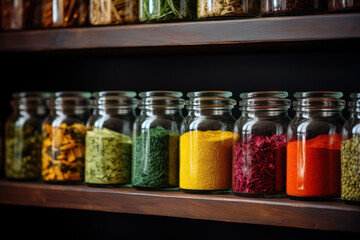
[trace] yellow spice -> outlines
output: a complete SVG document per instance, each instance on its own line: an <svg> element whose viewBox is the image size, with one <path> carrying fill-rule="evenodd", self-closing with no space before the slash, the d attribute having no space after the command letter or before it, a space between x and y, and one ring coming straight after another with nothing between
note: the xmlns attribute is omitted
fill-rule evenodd
<svg viewBox="0 0 360 240"><path fill-rule="evenodd" d="M232 153L233 133L228 131L223 131L219 130L215 131L197 131L187 132L180 137L180 188L190 190L218 190L229 189L231 186L231 169Z"/></svg>

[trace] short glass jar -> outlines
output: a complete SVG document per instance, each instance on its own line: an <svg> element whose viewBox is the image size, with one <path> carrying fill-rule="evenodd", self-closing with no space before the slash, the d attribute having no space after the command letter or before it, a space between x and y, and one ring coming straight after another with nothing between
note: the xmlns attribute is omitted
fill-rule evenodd
<svg viewBox="0 0 360 240"><path fill-rule="evenodd" d="M90 186L101 187L112 187L124 185L131 183L131 173L132 151L133 146L132 137L133 124L136 118L135 109L137 105L136 93L128 91L103 91L98 93L96 99L98 110L91 125L88 125L88 129L86 134L85 175L85 183Z"/></svg>
<svg viewBox="0 0 360 240"><path fill-rule="evenodd" d="M43 127L44 131L42 163L42 176L44 181L50 183L78 183L84 181L85 150L86 122L90 114L90 98L91 94L88 92L67 91L63 92L56 92L54 101L55 115L52 121L47 121Z"/></svg>
<svg viewBox="0 0 360 240"><path fill-rule="evenodd" d="M8 119L5 126L5 175L7 179L22 180L36 180L41 178L41 160L42 138L42 123L48 112L46 105L46 99L50 98L50 93L46 92L21 92L13 95L13 99L11 103L13 106L14 112Z"/></svg>
<svg viewBox="0 0 360 240"><path fill-rule="evenodd" d="M89 4L88 0L42 0L42 25L44 28L67 27L79 27L88 25L88 20Z"/></svg>
<svg viewBox="0 0 360 240"><path fill-rule="evenodd" d="M350 113L349 119L345 123L342 129L342 135L341 158L341 197L345 202L350 203L355 203L360 204L360 93L353 93L349 95L352 100L348 103L348 109Z"/></svg>
<svg viewBox="0 0 360 240"><path fill-rule="evenodd" d="M16 30L35 29L41 27L41 0L2 0L0 10L1 8L1 17L2 29L6 31L11 30Z"/></svg>
<svg viewBox="0 0 360 240"><path fill-rule="evenodd" d="M328 5L328 12L332 13L333 12L352 12L359 11L360 9L360 0L329 0L327 1Z"/></svg>
<svg viewBox="0 0 360 240"><path fill-rule="evenodd" d="M178 187L179 175L179 147L180 125L183 119L182 110L184 106L184 101L181 92L169 91L149 91L140 93L141 100L139 103L140 113L135 122L133 133L133 142L134 146L133 150L132 183L133 187L140 189L162 189Z"/></svg>
<svg viewBox="0 0 360 240"><path fill-rule="evenodd" d="M261 2L261 12L262 16L266 16L287 15L294 15L311 14L322 11L322 0L260 0Z"/></svg>
<svg viewBox="0 0 360 240"><path fill-rule="evenodd" d="M150 0L139 0L139 18L140 22L157 22L172 21L176 21L191 20L196 18L196 0L156 0L158 1Z"/></svg>
<svg viewBox="0 0 360 240"><path fill-rule="evenodd" d="M231 99L232 93L227 91L202 91L198 92L191 92L186 95L190 98L186 102L188 114L184 119L181 125L180 150L180 188L185 192L196 192L207 193L227 190L231 189L231 166L232 156L233 130L235 119L232 114L232 109L236 102L235 100Z"/></svg>
<svg viewBox="0 0 360 240"><path fill-rule="evenodd" d="M315 199L319 200L335 198L340 196L340 159L341 137L341 130L345 121L341 112L346 102L340 98L344 95L340 92L324 91L314 91L312 92L298 92L294 95L297 99L293 104L296 115L290 123L287 133L287 175L286 182L287 186L286 193L290 198L299 199Z"/></svg>
<svg viewBox="0 0 360 240"><path fill-rule="evenodd" d="M89 12L90 20L90 25L102 25L123 24L129 24L138 22L138 0L90 0Z"/></svg>
<svg viewBox="0 0 360 240"><path fill-rule="evenodd" d="M241 101L239 103L242 114L240 118L236 121L234 128L233 168L232 177L232 190L237 196L262 197L272 195L281 195L285 193L286 189L286 134L288 125L291 120L287 112L290 106L291 102L288 98L288 93L284 91L265 91L261 92L252 92L240 94Z"/></svg>
<svg viewBox="0 0 360 240"><path fill-rule="evenodd" d="M197 15L199 19L218 18L241 17L255 17L260 15L260 0L198 0L197 11Z"/></svg>

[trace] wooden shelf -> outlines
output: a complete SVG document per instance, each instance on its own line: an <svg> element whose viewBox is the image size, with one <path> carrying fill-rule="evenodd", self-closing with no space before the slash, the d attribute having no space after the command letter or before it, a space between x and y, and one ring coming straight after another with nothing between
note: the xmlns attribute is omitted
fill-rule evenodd
<svg viewBox="0 0 360 240"><path fill-rule="evenodd" d="M356 232L360 232L360 206L346 204L340 201L324 202L298 201L285 198L250 198L238 197L231 194L191 194L178 191L142 191L131 188L94 188L83 185L52 185L44 183L14 182L0 179L0 204L61 208L135 214L139 214L220 221L290 227L312 229Z"/></svg>
<svg viewBox="0 0 360 240"><path fill-rule="evenodd" d="M192 46L222 44L221 45L233 44L267 42L282 42L351 39L360 39L360 14L353 13L351 14L333 14L302 16L244 19L213 21L198 21L175 23L141 24L132 25L73 28L51 29L0 33L0 51L32 51L82 49L121 48L146 47L173 46Z"/></svg>

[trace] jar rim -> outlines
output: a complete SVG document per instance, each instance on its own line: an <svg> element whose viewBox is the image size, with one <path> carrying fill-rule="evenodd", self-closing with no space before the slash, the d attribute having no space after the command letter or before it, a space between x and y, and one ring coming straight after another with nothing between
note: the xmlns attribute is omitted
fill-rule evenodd
<svg viewBox="0 0 360 240"><path fill-rule="evenodd" d="M309 98L331 98L338 99L342 97L343 97L343 93L338 91L306 91L302 92L296 92L294 95L294 97L298 99Z"/></svg>
<svg viewBox="0 0 360 240"><path fill-rule="evenodd" d="M159 91L150 91L140 92L139 95L142 99L138 101L139 108L142 109L160 108L173 109L180 109L184 107L185 100L180 97L184 94L178 91L165 91L161 90Z"/></svg>
<svg viewBox="0 0 360 240"><path fill-rule="evenodd" d="M286 91L258 91L254 92L245 92L240 94L240 98L244 99L255 98L285 98L289 96L288 92Z"/></svg>
<svg viewBox="0 0 360 240"><path fill-rule="evenodd" d="M55 98L65 98L69 97L82 98L90 99L92 94L90 92L86 91L57 91L59 92L55 92Z"/></svg>
<svg viewBox="0 0 360 240"><path fill-rule="evenodd" d="M154 97L170 97L179 98L183 96L183 93L178 91L159 90L158 90L153 90L155 91L144 91L139 93L139 97L143 98Z"/></svg>
<svg viewBox="0 0 360 240"><path fill-rule="evenodd" d="M16 99L25 98L39 98L48 99L52 97L53 95L53 93L52 92L42 91L25 91L23 92L16 92L12 93L12 98Z"/></svg>
<svg viewBox="0 0 360 240"><path fill-rule="evenodd" d="M95 92L91 95L95 98L106 97L125 97L132 98L136 97L137 93L134 91L128 91L114 90L110 90L108 91L103 91Z"/></svg>
<svg viewBox="0 0 360 240"><path fill-rule="evenodd" d="M217 97L228 98L232 96L232 92L230 91L225 91L212 90L208 91L196 91L187 93L187 97L191 98L206 97Z"/></svg>

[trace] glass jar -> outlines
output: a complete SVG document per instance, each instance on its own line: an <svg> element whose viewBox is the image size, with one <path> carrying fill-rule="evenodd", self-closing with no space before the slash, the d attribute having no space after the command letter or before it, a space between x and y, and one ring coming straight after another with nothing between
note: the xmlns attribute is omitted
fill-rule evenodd
<svg viewBox="0 0 360 240"><path fill-rule="evenodd" d="M184 103L181 92L169 91L149 91L149 92L140 92L141 102L139 103L140 113L136 120L134 125L133 138L134 145L133 152L133 159L132 184L135 188L142 189L162 189L178 187L179 171L179 147L180 125L183 119L182 110Z"/></svg>
<svg viewBox="0 0 360 240"><path fill-rule="evenodd" d="M89 15L90 13L90 25L100 25L121 24L129 24L138 22L138 0L90 0Z"/></svg>
<svg viewBox="0 0 360 240"><path fill-rule="evenodd" d="M345 123L342 129L342 135L341 158L341 197L345 202L350 203L360 203L360 93L353 93L349 95L352 100L348 103L348 109L350 113L349 119Z"/></svg>
<svg viewBox="0 0 360 240"><path fill-rule="evenodd" d="M252 92L239 94L242 101L239 102L242 113L241 117L236 122L234 128L233 168L232 183L232 189L235 194L242 196L259 197L271 195L280 195L285 193L286 189L286 134L288 125L291 120L287 112L290 106L291 101L287 99L288 93L284 91L266 91L262 92Z"/></svg>
<svg viewBox="0 0 360 240"><path fill-rule="evenodd" d="M61 27L77 27L86 26L88 22L88 18L89 4L88 0L42 0L42 25L44 28Z"/></svg>
<svg viewBox="0 0 360 240"><path fill-rule="evenodd" d="M360 0L328 0L328 12L343 12L347 11L348 12L355 11L359 11L360 9Z"/></svg>
<svg viewBox="0 0 360 240"><path fill-rule="evenodd" d="M196 0L156 0L158 1L150 0L139 0L139 18L140 22L148 22L171 21L176 21L195 19L196 15Z"/></svg>
<svg viewBox="0 0 360 240"><path fill-rule="evenodd" d="M39 28L41 25L41 0L2 0L1 3L2 29L6 31L11 30L19 30Z"/></svg>
<svg viewBox="0 0 360 240"><path fill-rule="evenodd" d="M86 134L86 145L85 182L90 186L111 187L129 184L131 183L131 173L132 151L133 146L132 139L132 128L136 117L135 112L135 108L137 104L135 97L137 93L128 91L104 91L99 93L96 99L99 111L95 116L94 120Z"/></svg>
<svg viewBox="0 0 360 240"><path fill-rule="evenodd" d="M287 187L286 191L288 196L295 199L318 199L316 200L328 199L340 196L340 159L341 137L341 130L345 121L341 112L346 102L340 98L344 95L340 92L324 91L315 91L313 92L298 92L294 95L297 99L293 104L296 115L294 119L290 122L287 133L287 177L286 181Z"/></svg>
<svg viewBox="0 0 360 240"><path fill-rule="evenodd" d="M254 17L260 15L260 0L198 0L198 6L197 15L199 19L216 18L241 17Z"/></svg>
<svg viewBox="0 0 360 240"><path fill-rule="evenodd" d="M41 178L41 157L42 135L42 123L48 112L46 106L46 99L50 97L50 93L46 92L21 92L13 95L13 99L11 102L14 112L7 120L5 128L5 175L7 179L22 180L36 180Z"/></svg>
<svg viewBox="0 0 360 240"><path fill-rule="evenodd" d="M264 16L287 15L292 15L311 14L316 12L320 12L322 9L322 1L320 0L261 0L261 14Z"/></svg>
<svg viewBox="0 0 360 240"><path fill-rule="evenodd" d="M56 92L54 101L55 115L52 121L44 123L43 129L45 129L43 142L42 169L42 176L44 181L50 183L75 183L83 181L84 177L85 151L86 122L90 114L90 99L91 94L88 92L64 91L66 92Z"/></svg>
<svg viewBox="0 0 360 240"><path fill-rule="evenodd" d="M201 91L199 92L191 92L186 95L190 98L186 102L188 113L181 125L180 150L180 188L185 192L199 192L206 193L231 189L231 165L232 157L233 129L235 121L231 111L236 102L235 100L231 99L232 93L227 91Z"/></svg>

